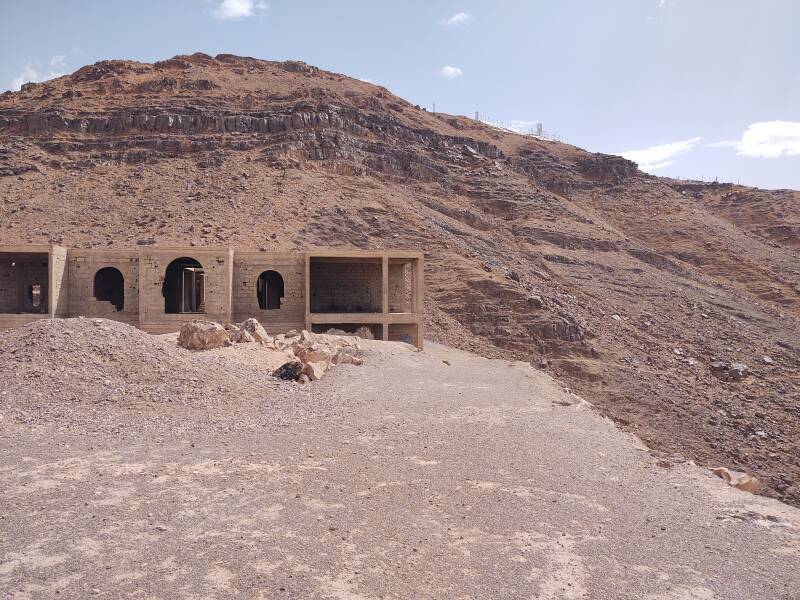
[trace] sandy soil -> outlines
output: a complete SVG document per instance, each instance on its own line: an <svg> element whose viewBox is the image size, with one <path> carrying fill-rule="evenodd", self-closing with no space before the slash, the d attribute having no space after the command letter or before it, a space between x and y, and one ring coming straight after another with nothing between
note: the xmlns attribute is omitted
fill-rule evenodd
<svg viewBox="0 0 800 600"><path fill-rule="evenodd" d="M250 385L237 387L220 371L212 372L223 388L240 391L241 399L207 389L202 397L178 403L71 397L52 389L46 398L27 399L18 383L38 367L35 342L29 359L0 359L0 371L14 393L0 396L0 587L6 598L282 598L504 598L795 599L800 588L800 511L780 502L734 490L699 466L657 461L638 440L596 414L592 407L528 364L482 358L430 343L422 354L403 344L368 342L365 366L338 365L322 381L306 386L272 381L253 359L230 361L232 377ZM137 354L142 371L164 365L148 358L167 342L157 340ZM184 367L229 359L177 351ZM17 408L33 401L47 406L26 422ZM99 332L97 345L110 344ZM88 326L70 321L73 331Z"/></svg>

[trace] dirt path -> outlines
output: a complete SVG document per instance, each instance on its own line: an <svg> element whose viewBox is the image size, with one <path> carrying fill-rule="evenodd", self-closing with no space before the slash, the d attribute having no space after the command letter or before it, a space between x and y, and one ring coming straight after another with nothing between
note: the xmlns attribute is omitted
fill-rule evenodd
<svg viewBox="0 0 800 600"><path fill-rule="evenodd" d="M800 588L800 512L777 502L734 490L700 468L685 464L661 468L636 439L624 434L530 366L480 358L430 344L424 353L372 343L365 367L339 366L325 380L309 386L268 387L268 394L298 395L311 415L295 423L273 422L259 412L275 410L275 397L262 406L246 404L259 428L248 428L246 414L226 423L224 413L186 408L174 415L161 408L109 406L106 419L119 422L116 433L57 420L32 427L0 418L0 589L6 598L229 598L296 598L459 597L504 598L797 599Z"/></svg>

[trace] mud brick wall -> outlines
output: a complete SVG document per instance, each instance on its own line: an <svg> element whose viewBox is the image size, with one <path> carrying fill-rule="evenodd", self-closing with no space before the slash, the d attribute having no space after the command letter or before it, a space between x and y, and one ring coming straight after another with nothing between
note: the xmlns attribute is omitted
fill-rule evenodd
<svg viewBox="0 0 800 600"><path fill-rule="evenodd" d="M180 328L180 323L197 318L203 318L224 322L230 321L231 313L231 289L233 269L233 251L227 248L214 250L190 248L191 249L154 249L141 252L139 266L140 281L139 298L140 322L142 328L151 332L174 331ZM205 274L205 312L203 317L193 314L165 314L165 303L162 289L167 267L174 260L182 257L193 258L201 264Z"/></svg>
<svg viewBox="0 0 800 600"><path fill-rule="evenodd" d="M256 253L236 252L234 256L232 312L234 321L239 322L252 317L257 318L270 334L282 333L290 329L302 330L305 324L305 261L303 256L277 255L260 252ZM261 309L258 302L257 291L257 280L263 271L274 271L280 274L284 282L284 295L279 309Z"/></svg>
<svg viewBox="0 0 800 600"><path fill-rule="evenodd" d="M310 269L311 312L329 313L342 312L382 312L382 262L331 262L312 259Z"/></svg>
<svg viewBox="0 0 800 600"><path fill-rule="evenodd" d="M82 316L107 318L121 321L131 324L138 324L139 318L139 256L137 251L124 252L112 251L73 251L69 252L68 265L68 315L72 317ZM97 272L105 267L112 267L120 271L124 280L124 306L122 311L118 311L112 303L107 301L98 301L94 296L94 279Z"/></svg>
<svg viewBox="0 0 800 600"><path fill-rule="evenodd" d="M0 313L10 313L27 312L48 313L49 285L49 254L33 255L0 255ZM29 285L38 284L42 286L41 304L39 308L34 309L29 293ZM17 266L12 266L13 262Z"/></svg>

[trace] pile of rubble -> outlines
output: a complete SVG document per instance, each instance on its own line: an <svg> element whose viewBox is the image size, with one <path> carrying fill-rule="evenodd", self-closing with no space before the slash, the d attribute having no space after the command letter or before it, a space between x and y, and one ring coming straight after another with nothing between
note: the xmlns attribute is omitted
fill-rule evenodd
<svg viewBox="0 0 800 600"><path fill-rule="evenodd" d="M363 352L358 340L359 336L337 331L333 334L315 334L304 330L299 333L293 330L273 337L267 334L262 325L254 317L237 324L221 324L216 322L203 320L193 320L183 325L178 338L178 345L189 350L207 350L246 343L258 343L270 350L284 353L291 358L271 373L277 378L305 383L319 380L333 365L342 364L361 365ZM363 336L372 338L368 331Z"/></svg>

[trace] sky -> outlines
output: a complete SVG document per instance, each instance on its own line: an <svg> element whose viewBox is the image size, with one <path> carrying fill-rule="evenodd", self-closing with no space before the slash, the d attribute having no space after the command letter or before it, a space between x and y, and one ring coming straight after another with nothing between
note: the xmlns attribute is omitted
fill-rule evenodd
<svg viewBox="0 0 800 600"><path fill-rule="evenodd" d="M0 89L18 89L23 82L46 80L104 59L131 59L149 62L198 51L210 54L229 53L273 60L297 60L382 85L411 102L442 112L467 115L529 133L540 122L545 133L591 151L624 155L655 175L736 182L767 188L800 188L800 0L400 0L135 0L0 0Z"/></svg>

